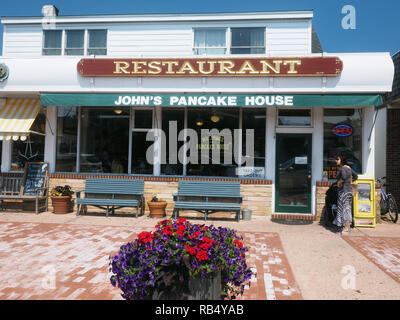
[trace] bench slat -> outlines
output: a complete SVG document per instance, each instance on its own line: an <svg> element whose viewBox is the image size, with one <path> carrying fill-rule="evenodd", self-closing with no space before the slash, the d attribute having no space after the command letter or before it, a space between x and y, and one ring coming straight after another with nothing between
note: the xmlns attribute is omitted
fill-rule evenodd
<svg viewBox="0 0 400 320"><path fill-rule="evenodd" d="M113 194L136 195L142 195L144 188L144 180L137 180L115 179L91 178L86 179L85 193L96 193Z"/></svg>
<svg viewBox="0 0 400 320"><path fill-rule="evenodd" d="M197 196L220 197L240 197L240 182L219 182L211 181L179 181L178 188L178 196Z"/></svg>
<svg viewBox="0 0 400 320"><path fill-rule="evenodd" d="M175 202L175 208L180 209L188 208L189 209L222 209L231 210L240 209L240 204L238 203L225 203L205 202L182 202L179 201Z"/></svg>
<svg viewBox="0 0 400 320"><path fill-rule="evenodd" d="M121 205L128 206L135 206L139 203L138 202L137 200L114 199L107 199L87 198L81 198L83 199L78 198L77 200L77 204L88 204L105 205L110 205L123 206Z"/></svg>

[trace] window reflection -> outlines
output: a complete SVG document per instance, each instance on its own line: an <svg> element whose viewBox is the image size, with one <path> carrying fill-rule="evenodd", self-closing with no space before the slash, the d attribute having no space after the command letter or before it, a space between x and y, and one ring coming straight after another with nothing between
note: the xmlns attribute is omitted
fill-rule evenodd
<svg viewBox="0 0 400 320"><path fill-rule="evenodd" d="M111 108L82 108L81 117L80 163L80 172L95 172L118 173L128 173L129 127L130 112L128 108L122 108L123 112L117 115Z"/></svg>
<svg viewBox="0 0 400 320"><path fill-rule="evenodd" d="M193 164L189 163L187 166L187 175L214 176L228 176L232 177L237 176L236 170L237 166L234 157L234 129L239 129L239 108L235 109L217 108L219 109L198 109L194 108L188 110L188 127L196 131L198 139L197 144L198 164ZM231 133L231 139L226 141L227 137L222 134L222 129L229 129ZM210 136L201 136L203 130L211 130L215 129L220 133L214 133L210 132ZM219 154L219 164L213 163L213 151Z"/></svg>
<svg viewBox="0 0 400 320"><path fill-rule="evenodd" d="M57 140L56 163L56 171L61 172L76 172L77 142L77 135L78 113L77 115L78 107L57 107Z"/></svg>
<svg viewBox="0 0 400 320"><path fill-rule="evenodd" d="M11 170L24 170L25 164L27 162L43 162L44 160L45 131L46 121L46 112L43 107L35 119L29 131L34 131L35 133L31 132L25 141L18 140L12 142L12 157ZM42 135L37 133L42 133Z"/></svg>
<svg viewBox="0 0 400 320"><path fill-rule="evenodd" d="M329 181L336 178L337 168L335 159L338 154L343 153L347 156L348 164L355 172L360 173L362 172L362 109L324 109L324 172L323 176L327 177Z"/></svg>

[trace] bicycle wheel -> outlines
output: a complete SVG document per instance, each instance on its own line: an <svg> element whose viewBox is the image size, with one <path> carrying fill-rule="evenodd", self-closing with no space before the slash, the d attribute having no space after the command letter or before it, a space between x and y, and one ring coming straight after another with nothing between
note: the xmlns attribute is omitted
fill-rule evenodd
<svg viewBox="0 0 400 320"><path fill-rule="evenodd" d="M395 200L392 195L388 195L387 202L388 200L388 212L390 217L394 224L395 223L396 223L398 219L398 208Z"/></svg>

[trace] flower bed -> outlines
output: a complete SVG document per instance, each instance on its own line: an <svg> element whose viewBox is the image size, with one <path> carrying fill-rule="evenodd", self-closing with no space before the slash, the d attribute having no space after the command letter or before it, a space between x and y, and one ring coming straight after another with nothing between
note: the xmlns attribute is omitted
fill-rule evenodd
<svg viewBox="0 0 400 320"><path fill-rule="evenodd" d="M205 278L216 272L221 272L221 299L233 299L244 292L245 285L249 285L252 272L247 266L245 256L247 248L243 246L242 237L238 236L235 230L227 228L208 226L189 223L186 219L181 218L177 220L167 219L156 224L154 232L141 232L135 241L121 246L119 253L110 258L110 270L113 274L110 279L113 286L117 285L122 291L122 297L126 299L183 299L188 293L188 279L198 277Z"/></svg>

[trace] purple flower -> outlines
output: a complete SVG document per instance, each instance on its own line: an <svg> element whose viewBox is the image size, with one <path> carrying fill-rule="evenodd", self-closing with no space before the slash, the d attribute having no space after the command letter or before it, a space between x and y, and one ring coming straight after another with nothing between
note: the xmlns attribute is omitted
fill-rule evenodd
<svg viewBox="0 0 400 320"><path fill-rule="evenodd" d="M216 270L221 270L222 286L224 297L242 294L244 290L245 284L250 285L249 281L253 272L247 267L245 255L247 248L238 249L234 243L234 239L244 239L237 235L235 230L225 228L201 225L185 222L186 229L183 236L169 237L161 231L168 224L176 230L180 227L175 220L163 220L153 235L153 243L141 244L138 240L122 245L118 254L110 258L109 266L112 273L110 283L115 286L118 282L118 286L122 291L122 297L126 299L148 299L159 286L157 282L161 271L170 272L177 272L182 278L184 274L204 277ZM199 247L205 237L212 239L218 243L206 249L207 259L199 261L195 255L189 255L185 245L195 249L196 254L203 249ZM190 239L188 238L196 233L196 238ZM164 264L159 264L160 260Z"/></svg>

